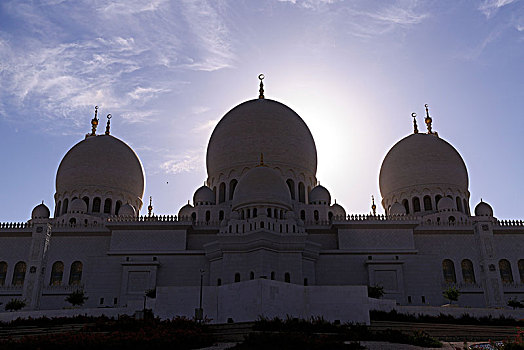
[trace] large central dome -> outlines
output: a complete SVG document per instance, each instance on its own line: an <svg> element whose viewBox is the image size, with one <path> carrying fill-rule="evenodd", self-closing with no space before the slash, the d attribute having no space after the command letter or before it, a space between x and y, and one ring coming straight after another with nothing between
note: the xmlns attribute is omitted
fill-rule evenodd
<svg viewBox="0 0 524 350"><path fill-rule="evenodd" d="M224 116L213 131L208 146L206 163L207 161L208 181L213 182L223 174L227 178L233 169L240 173L246 168L251 168L259 162L260 155L263 154L265 164L274 168L279 167L283 172L292 171L297 175L301 173L307 178L315 178L317 165L317 154L314 140L309 129L300 116L291 109L283 104L269 99L257 99L245 102L235 107Z"/></svg>

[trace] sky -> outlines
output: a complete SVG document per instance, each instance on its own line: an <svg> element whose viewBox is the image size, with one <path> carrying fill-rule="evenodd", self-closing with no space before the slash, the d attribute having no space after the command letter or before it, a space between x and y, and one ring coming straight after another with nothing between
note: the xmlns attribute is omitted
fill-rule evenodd
<svg viewBox="0 0 524 350"><path fill-rule="evenodd" d="M0 178L4 184L0 194L0 222L28 221L32 208L43 200L54 212L55 173L64 154L89 132L95 104L100 107L102 133L106 114L112 113L112 134L128 143L140 157L146 173L145 203L151 195L155 214L175 215L206 179L205 152L213 128L225 113L241 102L258 97L258 74L265 73L265 96L288 105L306 121L315 140L318 156L317 179L349 213L369 213L372 195L379 199L378 174L385 154L398 140L412 133L411 112L417 112L419 129L423 130L424 103L429 105L434 131L457 148L468 167L472 208L482 199L491 204L498 219L524 219L524 0L390 0L386 1L342 0L4 0L0 1Z"/></svg>

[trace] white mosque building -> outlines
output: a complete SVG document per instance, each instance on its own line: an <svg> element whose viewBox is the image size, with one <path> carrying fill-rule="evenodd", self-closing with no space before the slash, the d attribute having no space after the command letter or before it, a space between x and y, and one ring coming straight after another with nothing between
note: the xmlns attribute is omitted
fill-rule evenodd
<svg viewBox="0 0 524 350"><path fill-rule="evenodd" d="M467 168L458 151L432 129L432 120L426 107L426 132L419 132L414 118L414 133L403 138L390 149L382 162L379 181L385 215L366 215L348 214L341 205L332 202L330 192L316 181L317 153L312 134L301 117L284 104L265 98L261 80L259 98L245 102L231 109L216 125L207 147L207 181L194 192L193 201L171 215L161 216L151 214L142 215L145 174L139 157L125 142L109 134L109 122L105 134L97 134L98 117L92 120L92 132L70 149L61 161L56 177L55 207L52 214L45 204L36 205L27 223L0 223L0 303L15 298L26 300L28 310L62 309L68 305L63 299L74 290L83 290L89 298L84 308L140 308L146 290L157 289L155 312L168 316L176 314L192 315L199 306L200 286L202 282L204 314L218 321L249 319L261 314L322 315L335 319L351 319L347 312L366 313L369 304L365 286L383 285L386 297L401 305L443 305L442 291L453 285L461 291L459 305L474 307L504 307L510 298L521 299L524 293L524 225L522 221L501 221L493 217L493 210L486 202L480 202L470 211Z"/></svg>

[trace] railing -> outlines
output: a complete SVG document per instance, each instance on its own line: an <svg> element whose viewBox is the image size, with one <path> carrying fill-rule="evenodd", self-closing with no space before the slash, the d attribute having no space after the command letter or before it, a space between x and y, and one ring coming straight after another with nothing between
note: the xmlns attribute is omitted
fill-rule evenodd
<svg viewBox="0 0 524 350"><path fill-rule="evenodd" d="M1 285L0 288L0 293L13 292L20 292L21 294L23 287L23 285Z"/></svg>
<svg viewBox="0 0 524 350"><path fill-rule="evenodd" d="M495 225L505 227L523 227L524 225L524 221L522 220L497 220L495 223Z"/></svg>
<svg viewBox="0 0 524 350"><path fill-rule="evenodd" d="M31 223L25 222L9 222L7 223L3 222L5 223L0 223L0 229L22 229L29 228L33 226Z"/></svg>

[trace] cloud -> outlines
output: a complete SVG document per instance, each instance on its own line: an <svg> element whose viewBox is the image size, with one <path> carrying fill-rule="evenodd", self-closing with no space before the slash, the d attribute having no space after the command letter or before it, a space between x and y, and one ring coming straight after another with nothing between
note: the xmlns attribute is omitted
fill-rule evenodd
<svg viewBox="0 0 524 350"><path fill-rule="evenodd" d="M18 23L16 27L3 26L0 30L0 99L3 105L0 116L6 118L6 111L15 110L24 118L46 125L46 120L68 120L85 119L85 113L96 104L110 109L112 114L123 113L125 121L134 122L142 121L155 114L153 104L164 96L182 91L180 85L188 83L182 80L183 72L189 70L213 71L231 66L235 59L229 40L230 34L225 21L224 9L214 2L202 1L170 2L166 0L132 1L99 0L95 2L80 0L74 3L56 0L40 4L22 0L4 3L5 12L0 17L14 20ZM136 114L133 110L150 110L149 114ZM63 13L69 14L64 21Z"/></svg>
<svg viewBox="0 0 524 350"><path fill-rule="evenodd" d="M211 130L216 126L219 121L219 119L211 119L213 120L208 120L199 124L198 124L191 130L196 133L206 132Z"/></svg>
<svg viewBox="0 0 524 350"><path fill-rule="evenodd" d="M519 0L484 0L483 3L477 8L488 18L489 18L493 15L501 8L505 6L518 1Z"/></svg>
<svg viewBox="0 0 524 350"><path fill-rule="evenodd" d="M160 167L165 173L170 174L176 174L184 172L190 172L197 169L201 169L204 162L204 158L202 153L193 151L170 160L161 163Z"/></svg>

